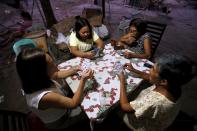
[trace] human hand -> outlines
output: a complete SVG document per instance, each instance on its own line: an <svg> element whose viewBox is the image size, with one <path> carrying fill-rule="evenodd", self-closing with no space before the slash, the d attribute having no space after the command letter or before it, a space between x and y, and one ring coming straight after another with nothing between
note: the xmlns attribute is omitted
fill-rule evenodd
<svg viewBox="0 0 197 131"><path fill-rule="evenodd" d="M81 70L80 67L81 66L76 66L72 68L73 72L75 73Z"/></svg>
<svg viewBox="0 0 197 131"><path fill-rule="evenodd" d="M93 58L95 54L91 51L87 52L86 51L85 56L86 58L91 59Z"/></svg>
<svg viewBox="0 0 197 131"><path fill-rule="evenodd" d="M125 82L125 76L123 71L122 70L120 74L118 74L118 75L120 82Z"/></svg>
<svg viewBox="0 0 197 131"><path fill-rule="evenodd" d="M130 58L130 52L126 51L125 50L124 55L126 58Z"/></svg>
<svg viewBox="0 0 197 131"><path fill-rule="evenodd" d="M135 37L136 38L138 33L136 32L129 32L129 34L131 37Z"/></svg>
<svg viewBox="0 0 197 131"><path fill-rule="evenodd" d="M130 71L133 71L134 69L131 63L126 63L124 66L124 68Z"/></svg>
<svg viewBox="0 0 197 131"><path fill-rule="evenodd" d="M130 36L127 41L127 43L131 44L132 43L136 41L136 38L132 36Z"/></svg>
<svg viewBox="0 0 197 131"><path fill-rule="evenodd" d="M119 46L123 46L126 45L122 42L118 41L117 45Z"/></svg>
<svg viewBox="0 0 197 131"><path fill-rule="evenodd" d="M116 46L117 42L116 40L112 39L111 38L110 42L112 46Z"/></svg>
<svg viewBox="0 0 197 131"><path fill-rule="evenodd" d="M118 41L116 46L114 46L115 51L116 50L120 50L125 48L124 47L125 44L119 41Z"/></svg>
<svg viewBox="0 0 197 131"><path fill-rule="evenodd" d="M88 70L84 71L81 77L82 79L86 80L90 78L91 80L93 77L94 71L90 69L86 69Z"/></svg>

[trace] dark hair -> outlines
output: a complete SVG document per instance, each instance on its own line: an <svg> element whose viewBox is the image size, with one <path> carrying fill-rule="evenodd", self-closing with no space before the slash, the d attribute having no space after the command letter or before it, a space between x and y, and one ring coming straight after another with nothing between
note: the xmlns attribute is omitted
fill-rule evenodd
<svg viewBox="0 0 197 131"><path fill-rule="evenodd" d="M137 19L132 19L129 25L129 27L133 26L136 27L138 33L140 33L140 35L143 35L146 31L147 26L147 22L139 18L135 18Z"/></svg>
<svg viewBox="0 0 197 131"><path fill-rule="evenodd" d="M90 30L90 34L88 38L89 39L93 38L92 37L92 28L90 24L87 19L83 18L79 16L76 16L75 18L76 20L74 30L76 32L76 36L79 40L83 40L82 39L79 33L79 32L82 27L88 26L89 30Z"/></svg>
<svg viewBox="0 0 197 131"><path fill-rule="evenodd" d="M48 77L47 69L47 65L45 53L42 49L36 48L27 48L21 51L17 57L16 66L17 71L22 83L22 87L25 93L28 94L29 94L42 89L49 88L51 84L51 81L49 75Z"/></svg>
<svg viewBox="0 0 197 131"><path fill-rule="evenodd" d="M20 15L22 16L20 17L24 17L23 18L28 20L32 20L32 19L31 15L27 12L23 11L21 11Z"/></svg>
<svg viewBox="0 0 197 131"><path fill-rule="evenodd" d="M179 55L171 54L167 54L169 55L164 55L160 57L156 60L157 65L159 69L159 77L161 80L163 79L167 80L169 88L169 92L176 98L178 98L181 94L181 89L180 87L190 81L193 77L194 76L193 71L193 65L191 61L187 58L183 56Z"/></svg>

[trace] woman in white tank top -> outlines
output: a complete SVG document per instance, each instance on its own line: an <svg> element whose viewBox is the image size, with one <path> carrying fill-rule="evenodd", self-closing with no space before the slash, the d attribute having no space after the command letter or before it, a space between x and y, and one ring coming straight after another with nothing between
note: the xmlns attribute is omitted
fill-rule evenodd
<svg viewBox="0 0 197 131"><path fill-rule="evenodd" d="M47 64L46 55L44 51L40 49L36 48L31 48L27 49L24 49L17 57L16 66L18 74L21 80L22 85L22 89L23 89L26 97L27 103L31 110L40 117L41 120L49 127L48 125L52 124L57 121L63 116L64 116L69 108L74 108L78 106L82 98L84 86L87 79L91 78L93 75L93 71L91 70L87 70L82 76L80 80L79 86L76 92L72 98L66 97L61 89L61 86L56 82L50 79L50 77L47 68Z"/></svg>

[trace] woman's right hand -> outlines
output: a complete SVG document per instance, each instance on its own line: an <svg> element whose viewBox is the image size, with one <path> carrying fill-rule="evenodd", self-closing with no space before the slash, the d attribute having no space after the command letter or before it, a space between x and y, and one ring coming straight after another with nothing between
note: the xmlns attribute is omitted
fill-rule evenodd
<svg viewBox="0 0 197 131"><path fill-rule="evenodd" d="M125 50L124 55L126 58L130 58L130 52L126 51Z"/></svg>
<svg viewBox="0 0 197 131"><path fill-rule="evenodd" d="M124 68L130 71L133 71L134 69L131 63L126 63L124 66Z"/></svg>
<svg viewBox="0 0 197 131"><path fill-rule="evenodd" d="M129 33L129 38L128 36L127 42L130 44L136 41L136 38L134 34L133 33Z"/></svg>
<svg viewBox="0 0 197 131"><path fill-rule="evenodd" d="M84 72L82 74L81 78L87 80L89 78L93 78L94 71L91 69L89 69Z"/></svg>
<svg viewBox="0 0 197 131"><path fill-rule="evenodd" d="M76 73L81 70L80 67L81 66L76 66L70 69L74 72L72 73Z"/></svg>

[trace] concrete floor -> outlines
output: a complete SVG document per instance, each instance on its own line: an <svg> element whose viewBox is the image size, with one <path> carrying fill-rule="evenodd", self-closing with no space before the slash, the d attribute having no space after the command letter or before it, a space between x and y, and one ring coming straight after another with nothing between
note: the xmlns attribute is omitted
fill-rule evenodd
<svg viewBox="0 0 197 131"><path fill-rule="evenodd" d="M110 12L108 9L109 7L107 2L106 5L106 14L105 23L111 33L112 38L117 38L117 27L123 15L124 16L130 16L133 14L139 13L138 16L150 20L167 24L167 27L161 41L155 56L159 56L165 53L174 53L183 54L187 56L193 60L193 61L197 62L197 36L196 38L197 30L197 0L164 0L167 4L172 10L171 14L166 15L157 10L139 10L136 8L127 7L123 5L123 0L110 0ZM0 109L14 110L23 112L27 112L28 110L26 106L25 100L21 93L20 89L21 85L15 69L15 64L13 61L12 44L10 44L0 48ZM64 18L75 15L80 15L84 7L88 7L92 6L92 0L84 0L83 3L79 0L51 0L51 1L55 15L58 21ZM197 82L197 76L193 80L183 87L183 97L184 103L182 107L182 111L191 117L197 119ZM0 24L6 25L10 25L14 23L18 17L18 11L5 5L0 2ZM35 23L42 22L42 19L40 15L37 7L35 6L33 10L33 22ZM32 4L32 0L29 0L29 6L28 11L32 12L31 11ZM10 13L6 13L6 9L10 11Z"/></svg>

